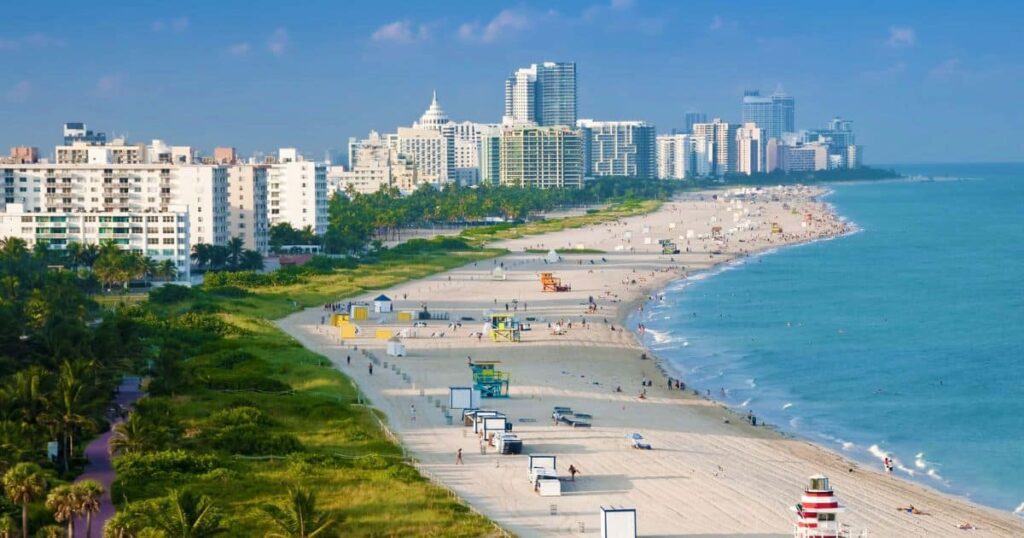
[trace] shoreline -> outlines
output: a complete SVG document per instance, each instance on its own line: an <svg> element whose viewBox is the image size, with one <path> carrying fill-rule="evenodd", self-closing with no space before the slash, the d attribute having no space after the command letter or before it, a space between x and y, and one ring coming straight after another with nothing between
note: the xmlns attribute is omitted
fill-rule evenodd
<svg viewBox="0 0 1024 538"><path fill-rule="evenodd" d="M611 503L639 508L642 534L751 534L776 537L791 534L794 521L788 508L797 501L807 476L823 471L831 477L840 498L850 506L849 524L877 535L956 535L959 520L981 525L980 536L1012 536L1024 530L1010 515L916 483L878 473L824 447L769 428L753 427L722 403L667 388L666 360L647 350L632 329L625 330L638 306L685 273L688 277L806 241L771 240L766 223L779 222L787 230L800 230L804 215L795 206L806 206L827 233L831 221L820 200L807 201L809 191L821 197L824 188L779 190L777 199L752 204L759 224L748 232L740 231L720 257L706 249L671 257L623 239L625 230L673 228L672 234L722 221L734 209L711 197L724 192L690 193L668 203L653 214L625 218L616 222L502 242L512 252L494 261L506 265L508 280L493 281L490 263L475 264L385 290L402 310L422 304L471 318L515 300L541 324L561 319L589 319L589 325L569 329L563 336L546 335L541 327L525 334L520 344L496 344L453 334L441 338L405 338L408 357L386 357L382 342L365 339L342 342L318 323L322 310L314 308L278 321L279 326L308 347L329 357L388 417L389 424L421 467L504 528L523 536L573 534L577 524L596 529L598 505ZM559 473L575 462L585 476L558 499L537 497L522 480L523 456L478 455L464 428L445 425L439 409L449 386L467 383L466 355L476 360L496 359L512 376L512 399L485 400L483 406L533 421L513 423L524 442L524 453L548 452L559 455ZM568 405L594 413L594 427L583 432L550 425L550 405ZM523 250L530 247L557 248L582 244L603 247L607 254L568 254L553 267ZM569 294L541 294L537 285L536 272L553 270L574 286ZM344 359L354 345L392 364L369 376L363 359L349 367ZM623 432L642 431L656 448L648 454L623 447ZM936 517L904 517L893 509L910 502L934 511ZM636 398L640 376L653 380L646 400ZM602 308L590 315L581 311L589 294ZM456 447L466 450L466 466L452 464ZM400 324L365 322L377 329L399 330ZM548 514L547 506L557 501L559 516ZM638 361L639 353L648 353L656 360ZM601 317L612 318L612 324L601 325ZM475 322L460 331L477 330ZM632 244L627 251L611 247ZM412 405L422 412L409 416ZM621 394L610 387L626 387Z"/></svg>

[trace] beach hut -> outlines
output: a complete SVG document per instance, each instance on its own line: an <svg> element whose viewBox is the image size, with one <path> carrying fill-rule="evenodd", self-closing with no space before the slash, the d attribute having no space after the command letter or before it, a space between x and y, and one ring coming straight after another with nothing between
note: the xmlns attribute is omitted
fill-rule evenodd
<svg viewBox="0 0 1024 538"><path fill-rule="evenodd" d="M600 507L601 523L600 534L601 538L637 538L637 525L636 510L633 508L625 508L605 507Z"/></svg>
<svg viewBox="0 0 1024 538"><path fill-rule="evenodd" d="M352 321L364 321L368 319L369 310L368 306L364 305L352 305L350 308L350 313Z"/></svg>
<svg viewBox="0 0 1024 538"><path fill-rule="evenodd" d="M360 335L360 330L359 326L355 324L348 321L343 321L338 324L340 338L345 339L355 338Z"/></svg>
<svg viewBox="0 0 1024 538"><path fill-rule="evenodd" d="M502 266L497 266L492 270L491 275L493 280L498 280L503 281L507 279L507 275L505 270Z"/></svg>
<svg viewBox="0 0 1024 538"><path fill-rule="evenodd" d="M561 259L558 253L554 249L550 249L545 257L545 261L550 264L554 263L558 263Z"/></svg>
<svg viewBox="0 0 1024 538"><path fill-rule="evenodd" d="M392 337L387 341L386 350L386 355L394 357L402 357L406 356L406 349L404 345L398 337Z"/></svg>
<svg viewBox="0 0 1024 538"><path fill-rule="evenodd" d="M412 321L416 318L417 312L409 310L399 311L397 314L397 321Z"/></svg>
<svg viewBox="0 0 1024 538"><path fill-rule="evenodd" d="M449 388L449 409L478 409L480 405L481 395L480 390L475 390L471 387L459 387L453 386Z"/></svg>
<svg viewBox="0 0 1024 538"><path fill-rule="evenodd" d="M393 310L393 302L387 295L381 294L373 300L374 313L391 313Z"/></svg>
<svg viewBox="0 0 1024 538"><path fill-rule="evenodd" d="M810 485L804 492L799 503L791 508L797 515L795 538L837 538L844 536L842 528L837 519L837 515L845 511L845 507L841 506L830 485L827 477L821 474L810 477Z"/></svg>
<svg viewBox="0 0 1024 538"><path fill-rule="evenodd" d="M390 340L393 336L389 329L381 328L377 328L375 331L375 339L379 340L386 341Z"/></svg>

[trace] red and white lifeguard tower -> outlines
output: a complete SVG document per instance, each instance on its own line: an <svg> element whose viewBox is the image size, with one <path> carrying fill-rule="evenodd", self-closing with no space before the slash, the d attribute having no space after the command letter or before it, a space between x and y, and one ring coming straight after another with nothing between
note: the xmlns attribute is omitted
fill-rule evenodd
<svg viewBox="0 0 1024 538"><path fill-rule="evenodd" d="M810 477L810 486L803 493L800 503L792 507L798 518L794 534L794 538L838 538L845 537L850 534L843 530L837 519L837 515L845 511L845 507L841 506L831 487L827 477L821 474Z"/></svg>

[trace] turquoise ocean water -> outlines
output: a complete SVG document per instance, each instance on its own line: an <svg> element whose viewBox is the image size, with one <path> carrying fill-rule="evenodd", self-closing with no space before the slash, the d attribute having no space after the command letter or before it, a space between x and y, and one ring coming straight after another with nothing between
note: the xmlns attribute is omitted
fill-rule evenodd
<svg viewBox="0 0 1024 538"><path fill-rule="evenodd" d="M1005 510L1024 510L1024 282L1024 165L901 166L902 173L961 177L955 181L836 184L827 200L859 231L837 239L784 248L672 284L661 301L654 301L639 315L648 328L645 341L691 385L743 411L750 409L768 423L864 462L876 463L883 452L895 458L899 475Z"/></svg>

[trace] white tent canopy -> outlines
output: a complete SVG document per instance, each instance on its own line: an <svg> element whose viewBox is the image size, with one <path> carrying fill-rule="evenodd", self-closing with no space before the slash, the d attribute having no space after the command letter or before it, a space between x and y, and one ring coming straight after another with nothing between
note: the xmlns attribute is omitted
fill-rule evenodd
<svg viewBox="0 0 1024 538"><path fill-rule="evenodd" d="M554 249L550 249L545 257L546 263L558 263L561 259L558 253Z"/></svg>

